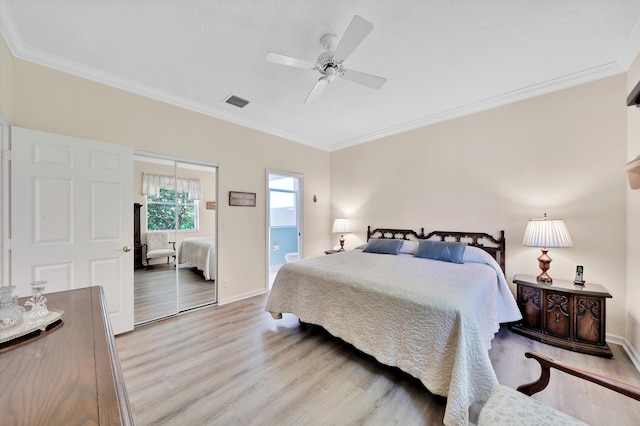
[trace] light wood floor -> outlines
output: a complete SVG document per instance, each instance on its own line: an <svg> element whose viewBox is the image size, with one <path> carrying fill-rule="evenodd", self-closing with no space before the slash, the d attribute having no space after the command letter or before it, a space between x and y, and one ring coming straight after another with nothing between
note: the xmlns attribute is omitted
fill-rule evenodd
<svg viewBox="0 0 640 426"><path fill-rule="evenodd" d="M152 265L150 269L139 269L134 272L134 323L138 324L163 317L196 307L216 302L216 289L214 280L205 280L201 272L193 268L179 268L179 285L176 287L176 271L173 265Z"/></svg>
<svg viewBox="0 0 640 426"><path fill-rule="evenodd" d="M441 425L446 399L432 394L417 380L396 369L385 366L317 327L301 328L296 317L285 314L284 319L277 321L264 311L266 294L223 306L208 307L139 328L116 338L120 361L137 425L353 425ZM537 351L559 360L640 386L640 375L621 348L613 344L614 359L607 359L572 352L536 342L502 329L493 341L490 356L500 382L513 388L536 379L539 373L537 362L524 358L525 351ZM640 403L584 381L553 371L549 387L533 397L593 425L640 425Z"/></svg>

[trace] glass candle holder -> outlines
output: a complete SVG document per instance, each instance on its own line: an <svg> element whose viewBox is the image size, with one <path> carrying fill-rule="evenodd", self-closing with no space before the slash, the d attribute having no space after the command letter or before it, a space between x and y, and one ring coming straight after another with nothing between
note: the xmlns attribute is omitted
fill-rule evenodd
<svg viewBox="0 0 640 426"><path fill-rule="evenodd" d="M25 319L30 323L37 323L46 317L49 312L46 305L47 299L43 294L45 287L46 281L36 281L31 283L32 291L32 296L25 302L25 306L30 306L31 308L25 315Z"/></svg>
<svg viewBox="0 0 640 426"><path fill-rule="evenodd" d="M12 294L13 290L16 286L2 286L0 289L0 331L6 330L13 327L16 327L22 324L24 319L24 309L17 304L17 297Z"/></svg>

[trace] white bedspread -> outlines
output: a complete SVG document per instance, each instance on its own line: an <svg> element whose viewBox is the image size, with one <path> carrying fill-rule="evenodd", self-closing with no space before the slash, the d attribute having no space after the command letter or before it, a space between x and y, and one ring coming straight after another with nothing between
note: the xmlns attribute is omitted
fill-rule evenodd
<svg viewBox="0 0 640 426"><path fill-rule="evenodd" d="M193 237L182 240L181 248L179 252L179 263L185 263L195 267L203 272L204 278L207 280L215 279L216 273L216 262L215 237Z"/></svg>
<svg viewBox="0 0 640 426"><path fill-rule="evenodd" d="M466 425L468 421L468 408L474 401L486 401L497 380L488 355L491 341L501 322L520 320L520 313L499 267L493 258L481 250L468 247L464 265L413 257L407 254L395 255L375 254L354 250L287 264L280 269L268 298L265 309L276 318L282 313L294 313L301 321L320 325L333 334L387 365L395 366L421 380L432 393L448 397L444 420L446 425Z"/></svg>

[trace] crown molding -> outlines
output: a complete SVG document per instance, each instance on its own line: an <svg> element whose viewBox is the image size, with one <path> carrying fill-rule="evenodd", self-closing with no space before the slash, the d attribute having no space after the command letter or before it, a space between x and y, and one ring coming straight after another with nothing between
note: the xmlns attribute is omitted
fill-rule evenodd
<svg viewBox="0 0 640 426"><path fill-rule="evenodd" d="M620 54L618 56L617 63L626 71L630 68L633 63L640 53L640 19L638 19L632 29L622 49Z"/></svg>
<svg viewBox="0 0 640 426"><path fill-rule="evenodd" d="M288 140L299 143L324 151L332 152L420 128L527 99L539 96L626 72L640 52L640 18L635 24L618 57L617 61L606 64L493 97L474 102L354 138L330 144L323 143L303 136L252 121L206 104L180 96L55 55L27 46L23 44L11 10L4 2L0 2L0 33L4 38L10 51L15 58L27 61L155 100Z"/></svg>
<svg viewBox="0 0 640 426"><path fill-rule="evenodd" d="M431 115L409 122L355 138L347 140L331 145L331 152L412 130L418 128L427 126L505 105L511 103L558 91L586 83L620 74L627 71L640 54L640 17L634 25L616 61L569 75L490 98Z"/></svg>
<svg viewBox="0 0 640 426"><path fill-rule="evenodd" d="M318 149L327 150L326 146L312 140L275 128L263 125L203 103L199 102L164 91L151 86L110 73L52 54L29 47L17 50L13 57L19 59L102 84L151 99L172 105L191 111L275 136L310 146Z"/></svg>
<svg viewBox="0 0 640 426"><path fill-rule="evenodd" d="M607 64L527 87L475 102L408 122L372 133L331 145L331 152L335 151L419 128L484 111L516 102L536 97L623 73L625 69L616 62Z"/></svg>
<svg viewBox="0 0 640 426"><path fill-rule="evenodd" d="M176 95L136 81L132 80L47 52L24 45L21 38L11 11L5 3L0 2L0 33L3 37L10 51L15 58L39 65L132 93L225 121L325 151L329 150L326 145L311 139L272 127L263 125L237 116L209 105Z"/></svg>

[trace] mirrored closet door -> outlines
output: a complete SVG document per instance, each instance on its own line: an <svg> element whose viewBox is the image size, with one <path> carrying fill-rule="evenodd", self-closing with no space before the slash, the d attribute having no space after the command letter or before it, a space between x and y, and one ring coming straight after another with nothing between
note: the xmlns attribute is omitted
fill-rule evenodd
<svg viewBox="0 0 640 426"><path fill-rule="evenodd" d="M217 167L145 154L136 154L134 166L134 204L133 209L134 231L134 321L137 326L185 311L217 302L216 274L217 270L216 229L216 209Z"/></svg>

